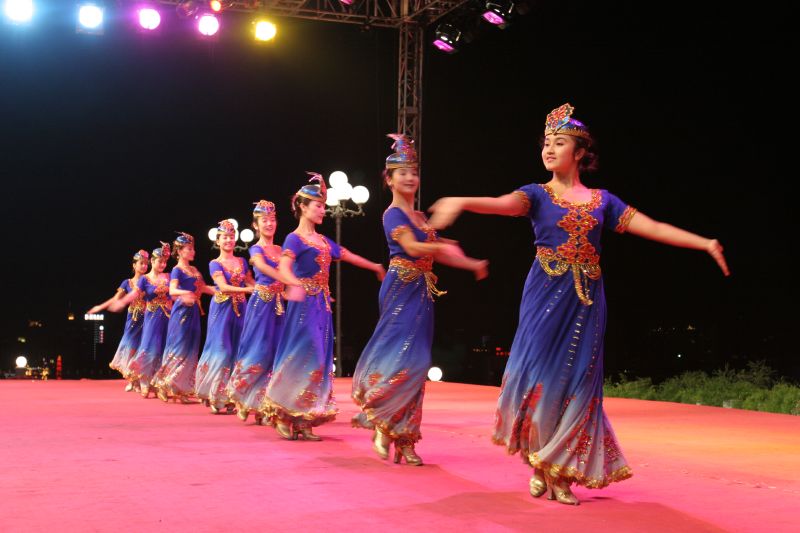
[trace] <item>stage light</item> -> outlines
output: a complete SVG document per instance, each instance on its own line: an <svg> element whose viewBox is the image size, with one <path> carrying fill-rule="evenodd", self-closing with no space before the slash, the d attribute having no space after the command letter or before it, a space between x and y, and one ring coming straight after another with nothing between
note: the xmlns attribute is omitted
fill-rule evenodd
<svg viewBox="0 0 800 533"><path fill-rule="evenodd" d="M32 19L34 8L32 0L6 0L4 4L4 11L7 18L14 23L24 23L28 22Z"/></svg>
<svg viewBox="0 0 800 533"><path fill-rule="evenodd" d="M84 31L88 33L102 33L102 28L104 15L103 8L95 4L84 4L79 7L78 19L79 27L79 31Z"/></svg>
<svg viewBox="0 0 800 533"><path fill-rule="evenodd" d="M337 189L332 187L327 189L326 204L331 207L336 207L339 203L339 198Z"/></svg>
<svg viewBox="0 0 800 533"><path fill-rule="evenodd" d="M248 244L253 241L254 237L255 237L254 233L251 229L247 228L241 231L241 239L244 243Z"/></svg>
<svg viewBox="0 0 800 533"><path fill-rule="evenodd" d="M154 30L161 24L161 17L159 12L153 8L147 7L139 10L138 15L138 21L141 28L148 30Z"/></svg>
<svg viewBox="0 0 800 533"><path fill-rule="evenodd" d="M367 188L360 185L353 188L352 193L352 201L358 205L361 205L367 202L369 198L369 192Z"/></svg>
<svg viewBox="0 0 800 533"><path fill-rule="evenodd" d="M442 370L438 367L431 367L429 370L427 375L429 380L437 382L442 380L443 374Z"/></svg>
<svg viewBox="0 0 800 533"><path fill-rule="evenodd" d="M255 39L259 41L267 41L271 40L276 36L277 30L276 26L271 22L264 20L262 20L255 23Z"/></svg>
<svg viewBox="0 0 800 533"><path fill-rule="evenodd" d="M485 11L482 16L488 22L501 28L504 28L509 21L512 15L514 7L514 2L510 0L488 0L485 5Z"/></svg>
<svg viewBox="0 0 800 533"><path fill-rule="evenodd" d="M16 368L24 368L27 366L28 362L26 357L24 356L20 356L15 359Z"/></svg>
<svg viewBox="0 0 800 533"><path fill-rule="evenodd" d="M197 27L199 32L204 35L209 37L215 35L219 30L220 26L219 19L215 16L211 14L204 14L199 17Z"/></svg>
<svg viewBox="0 0 800 533"><path fill-rule="evenodd" d="M433 42L434 46L441 51L449 54L454 53L457 51L460 44L461 36L461 31L452 25L450 24L440 24L435 31L435 39Z"/></svg>
<svg viewBox="0 0 800 533"><path fill-rule="evenodd" d="M345 172L339 171L333 171L329 177L330 188L337 188L344 184L348 183L348 178Z"/></svg>
<svg viewBox="0 0 800 533"><path fill-rule="evenodd" d="M354 0L339 0L341 4L348 5L346 6L351 6L354 2Z"/></svg>
<svg viewBox="0 0 800 533"><path fill-rule="evenodd" d="M335 187L339 200L345 201L350 199L352 195L353 187L350 183L345 182Z"/></svg>
<svg viewBox="0 0 800 533"><path fill-rule="evenodd" d="M211 0L209 3L209 7L213 12L218 13L222 10L222 4L223 3L218 0Z"/></svg>

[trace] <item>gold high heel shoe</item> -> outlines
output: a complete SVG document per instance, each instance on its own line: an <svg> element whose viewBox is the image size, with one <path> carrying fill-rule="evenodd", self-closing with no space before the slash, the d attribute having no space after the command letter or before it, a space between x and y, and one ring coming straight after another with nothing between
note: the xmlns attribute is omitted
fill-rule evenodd
<svg viewBox="0 0 800 533"><path fill-rule="evenodd" d="M376 429L374 433L372 441L373 443L373 450L378 454L380 458L384 460L388 459L391 443L391 438L380 431L381 430Z"/></svg>
<svg viewBox="0 0 800 533"><path fill-rule="evenodd" d="M166 403L169 401L169 397L166 392L162 389L158 389L157 393L156 394L159 399Z"/></svg>
<svg viewBox="0 0 800 533"><path fill-rule="evenodd" d="M218 407L216 404L210 404L209 406L212 413L216 415L221 413L221 412L223 408Z"/></svg>
<svg viewBox="0 0 800 533"><path fill-rule="evenodd" d="M398 464L401 462L401 457L405 459L406 464L414 466L422 466L424 461L415 453L414 444L409 442L395 441L395 451L394 462Z"/></svg>
<svg viewBox="0 0 800 533"><path fill-rule="evenodd" d="M296 440L297 436L296 432L293 429L291 423L287 423L283 421L277 421L274 427L279 436L287 440Z"/></svg>
<svg viewBox="0 0 800 533"><path fill-rule="evenodd" d="M311 441L319 441L324 440L320 436L313 433L311 426L305 426L296 430L296 434L303 435L304 440Z"/></svg>
<svg viewBox="0 0 800 533"><path fill-rule="evenodd" d="M134 387L133 382L128 382L127 386L125 388L125 392L130 392L134 390Z"/></svg>
<svg viewBox="0 0 800 533"><path fill-rule="evenodd" d="M141 385L140 390L140 392L143 398L147 399L149 397L150 389L149 385L144 384L146 385Z"/></svg>
<svg viewBox="0 0 800 533"><path fill-rule="evenodd" d="M539 498L547 492L548 486L543 475L535 468L533 475L530 479L529 484L529 491L532 497Z"/></svg>
<svg viewBox="0 0 800 533"><path fill-rule="evenodd" d="M559 476L558 478L549 478L549 484L552 490L547 500L556 500L560 503L568 505L578 505L581 503L571 491L569 486L569 482Z"/></svg>
<svg viewBox="0 0 800 533"><path fill-rule="evenodd" d="M236 414L237 416L241 421L246 422L247 419L249 415L249 410L245 408L245 407L238 403L237 402L235 406L236 410Z"/></svg>

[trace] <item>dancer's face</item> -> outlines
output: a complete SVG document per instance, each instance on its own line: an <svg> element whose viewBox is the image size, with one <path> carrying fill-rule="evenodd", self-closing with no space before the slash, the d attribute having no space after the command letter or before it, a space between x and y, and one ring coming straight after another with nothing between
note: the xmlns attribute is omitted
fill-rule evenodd
<svg viewBox="0 0 800 533"><path fill-rule="evenodd" d="M193 261L195 257L195 249L193 244L187 244L180 248L178 255L179 259L189 262Z"/></svg>
<svg viewBox="0 0 800 533"><path fill-rule="evenodd" d="M220 249L225 252L233 252L235 244L236 237L234 233L218 233L217 243Z"/></svg>
<svg viewBox="0 0 800 533"><path fill-rule="evenodd" d="M136 261L133 266L135 273L141 275L146 275L149 265L146 259L143 258Z"/></svg>
<svg viewBox="0 0 800 533"><path fill-rule="evenodd" d="M274 237L277 227L277 223L275 215L262 215L257 218L257 222L253 224L261 236L268 239L272 239Z"/></svg>
<svg viewBox="0 0 800 533"><path fill-rule="evenodd" d="M167 259L162 257L154 257L152 261L152 267L154 272L158 274L163 273L166 267L167 263Z"/></svg>
<svg viewBox="0 0 800 533"><path fill-rule="evenodd" d="M306 218L315 225L321 224L325 215L325 204L319 201L314 200L306 204L301 204L302 216Z"/></svg>
<svg viewBox="0 0 800 533"><path fill-rule="evenodd" d="M393 190L405 196L411 196L415 195L418 189L420 180L418 170L417 168L398 168L393 170L391 175L387 180L387 185Z"/></svg>
<svg viewBox="0 0 800 533"><path fill-rule="evenodd" d="M585 149L580 149L576 150L576 144L574 138L568 135L557 134L552 136L552 134L545 137L542 149L542 159L545 167L548 171L555 172L566 172L577 166L579 161L585 154Z"/></svg>

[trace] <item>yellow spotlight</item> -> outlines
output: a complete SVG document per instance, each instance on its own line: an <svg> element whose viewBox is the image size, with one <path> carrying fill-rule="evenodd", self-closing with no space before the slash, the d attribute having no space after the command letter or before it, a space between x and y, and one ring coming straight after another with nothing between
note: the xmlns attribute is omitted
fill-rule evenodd
<svg viewBox="0 0 800 533"><path fill-rule="evenodd" d="M264 20L260 20L255 25L255 36L256 40L261 41L267 41L272 40L276 36L277 30L276 26L271 22Z"/></svg>

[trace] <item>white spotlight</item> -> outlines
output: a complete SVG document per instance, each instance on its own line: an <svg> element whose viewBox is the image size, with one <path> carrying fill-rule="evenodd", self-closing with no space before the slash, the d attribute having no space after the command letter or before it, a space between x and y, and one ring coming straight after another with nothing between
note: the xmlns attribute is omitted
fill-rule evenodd
<svg viewBox="0 0 800 533"><path fill-rule="evenodd" d="M104 13L102 8L94 4L85 4L80 6L78 16L78 20L79 24L82 29L96 31L101 29L103 23Z"/></svg>
<svg viewBox="0 0 800 533"><path fill-rule="evenodd" d="M442 380L443 374L442 370L438 367L431 367L429 370L427 375L429 380L437 382Z"/></svg>
<svg viewBox="0 0 800 533"><path fill-rule="evenodd" d="M4 4L4 11L6 16L11 22L18 23L25 23L30 21L33 16L33 0L6 0Z"/></svg>
<svg viewBox="0 0 800 533"><path fill-rule="evenodd" d="M22 356L20 356L15 359L16 368L24 368L26 367L28 362L27 361L26 357Z"/></svg>

